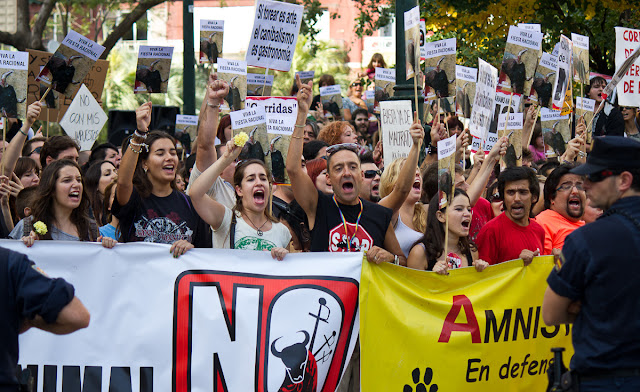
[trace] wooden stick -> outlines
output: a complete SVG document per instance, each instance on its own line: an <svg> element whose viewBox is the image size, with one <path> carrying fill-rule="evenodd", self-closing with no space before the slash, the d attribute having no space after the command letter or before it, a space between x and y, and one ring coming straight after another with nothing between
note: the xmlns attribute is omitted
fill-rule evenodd
<svg viewBox="0 0 640 392"><path fill-rule="evenodd" d="M261 96L264 96L265 91L266 87L267 77L269 72L269 68L267 66L265 73L265 77L263 85L263 88Z"/></svg>
<svg viewBox="0 0 640 392"><path fill-rule="evenodd" d="M419 113L418 100L417 86L417 82L418 74L414 76L414 91L415 107L415 111Z"/></svg>
<svg viewBox="0 0 640 392"><path fill-rule="evenodd" d="M50 91L51 91L52 87L52 85L50 85L47 89L43 95L40 99L39 102L42 103L45 99Z"/></svg>
<svg viewBox="0 0 640 392"><path fill-rule="evenodd" d="M46 131L46 135L47 139L49 137L50 117L50 110L52 109L47 108L47 114Z"/></svg>
<svg viewBox="0 0 640 392"><path fill-rule="evenodd" d="M527 145L527 149L529 144L531 144L531 140L533 132L534 129L537 122L537 119L539 115L541 110L541 106L538 106L535 117L533 123L533 124L529 132L527 139L528 140Z"/></svg>
<svg viewBox="0 0 640 392"><path fill-rule="evenodd" d="M2 139L3 141L3 145L2 149L3 153L2 159L0 165L0 174L4 175L5 171L4 172L5 167L6 151L6 135L7 123L8 119L5 117L2 118L3 122L3 135Z"/></svg>

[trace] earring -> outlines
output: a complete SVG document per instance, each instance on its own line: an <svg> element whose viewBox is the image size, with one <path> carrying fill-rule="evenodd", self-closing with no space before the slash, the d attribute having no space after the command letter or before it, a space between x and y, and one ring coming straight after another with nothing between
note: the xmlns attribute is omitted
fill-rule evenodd
<svg viewBox="0 0 640 392"><path fill-rule="evenodd" d="M143 169L146 174L148 169L146 167L145 166Z"/></svg>

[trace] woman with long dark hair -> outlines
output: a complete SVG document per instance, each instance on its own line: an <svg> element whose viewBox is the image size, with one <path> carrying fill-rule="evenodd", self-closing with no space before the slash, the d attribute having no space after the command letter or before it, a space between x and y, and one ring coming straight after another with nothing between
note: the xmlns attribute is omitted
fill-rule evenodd
<svg viewBox="0 0 640 392"><path fill-rule="evenodd" d="M478 259L478 248L468 237L472 214L469 196L462 190L456 187L451 201L445 209L439 209L439 198L437 194L430 200L427 219L427 226L424 236L412 247L407 260L407 266L416 269L432 271L445 275L449 269L461 268L471 266L475 267L477 271L481 271L488 266L488 262ZM448 234L448 244L445 252L445 225L446 219L445 212L448 216L449 221Z"/></svg>
<svg viewBox="0 0 640 392"><path fill-rule="evenodd" d="M31 208L31 215L18 222L9 237L16 239L21 238L27 246L33 245L34 241L39 239L50 240L85 241L101 241L105 247L113 247L116 242L108 238L103 238L99 235L98 228L94 220L89 217L89 202L84 187L79 165L75 161L63 159L50 163L43 171Z"/></svg>
<svg viewBox="0 0 640 392"><path fill-rule="evenodd" d="M99 225L101 226L106 224L106 218L103 214L104 197L105 189L111 182L117 178L117 171L114 163L108 160L103 160L92 163L90 167L86 171L84 177L86 190L89 198L91 210L94 218Z"/></svg>
<svg viewBox="0 0 640 392"><path fill-rule="evenodd" d="M234 144L233 139L227 143L226 150L222 157L202 173L191 186L190 193L194 205L197 211L213 230L213 239L214 247L221 248L260 250L271 251L271 256L281 261L287 253L287 248L291 240L291 234L286 226L273 217L269 209L272 190L272 182L271 175L264 162L256 159L250 159L237 163L233 179L233 183L236 193L236 204L232 210L208 196L206 192L224 169L239 156L242 148Z"/></svg>
<svg viewBox="0 0 640 392"><path fill-rule="evenodd" d="M189 198L175 189L175 180L178 163L175 140L168 133L148 130L151 119L151 102L146 102L136 109L137 128L124 152L118 175L116 194L112 209L114 215L119 219L122 242L134 242L139 241L172 244L170 251L175 258L194 247L210 247L210 238L205 224L196 212Z"/></svg>

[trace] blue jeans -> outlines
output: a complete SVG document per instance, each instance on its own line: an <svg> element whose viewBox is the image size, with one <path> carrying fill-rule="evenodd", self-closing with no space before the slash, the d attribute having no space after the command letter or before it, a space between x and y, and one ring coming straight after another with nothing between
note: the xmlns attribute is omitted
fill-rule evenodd
<svg viewBox="0 0 640 392"><path fill-rule="evenodd" d="M580 382L579 391L582 392L596 392L609 391L632 392L640 391L640 377L636 376L634 377L611 377L594 380Z"/></svg>

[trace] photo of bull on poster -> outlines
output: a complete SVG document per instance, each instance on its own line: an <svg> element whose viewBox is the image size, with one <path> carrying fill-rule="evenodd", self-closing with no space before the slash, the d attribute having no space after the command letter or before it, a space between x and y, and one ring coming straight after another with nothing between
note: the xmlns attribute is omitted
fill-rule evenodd
<svg viewBox="0 0 640 392"><path fill-rule="evenodd" d="M70 98L74 96L83 80L106 48L72 30L71 29L59 47L49 60L36 79L48 85L51 89L59 92Z"/></svg>
<svg viewBox="0 0 640 392"><path fill-rule="evenodd" d="M198 116L194 115L185 115L177 114L175 124L175 138L179 141L182 146L182 150L184 154L191 154L191 144L195 139L197 135L198 121Z"/></svg>
<svg viewBox="0 0 640 392"><path fill-rule="evenodd" d="M499 91L521 95L527 94L530 91L535 71L539 58L542 53L542 42L543 34L534 31L526 30L511 26L508 35L497 87Z"/></svg>
<svg viewBox="0 0 640 392"><path fill-rule="evenodd" d="M420 70L420 51L419 47L420 43L420 18L419 7L417 6L404 13L405 52L406 66L406 80L409 80L418 74Z"/></svg>
<svg viewBox="0 0 640 392"><path fill-rule="evenodd" d="M60 123L66 134L75 141L80 147L80 151L90 151L94 143L97 139L104 125L107 121L108 117L87 87L83 83L65 114Z"/></svg>
<svg viewBox="0 0 640 392"><path fill-rule="evenodd" d="M382 135L383 155L384 162L388 164L399 158L407 158L413 142L409 130L413 120L412 103L408 100L400 101L386 101L380 102L380 115Z"/></svg>
<svg viewBox="0 0 640 392"><path fill-rule="evenodd" d="M584 121L585 125L591 124L594 117L596 105L596 101L592 99L580 97L576 97L575 113L576 117L576 125L582 120ZM586 137L585 139L587 144L592 144L592 129L588 128L586 131Z"/></svg>
<svg viewBox="0 0 640 392"><path fill-rule="evenodd" d="M385 101L389 98L394 96L394 87L396 83L396 74L395 69L390 69L375 67L375 76L374 113L380 113L379 104L381 101Z"/></svg>
<svg viewBox="0 0 640 392"><path fill-rule="evenodd" d="M312 82L312 88L313 86L313 82L315 74L315 71L300 71L295 73L298 75L302 83L308 85L309 82ZM294 81L295 83L295 79L294 77Z"/></svg>
<svg viewBox="0 0 640 392"><path fill-rule="evenodd" d="M247 96L270 96L273 83L274 77L273 75L247 73Z"/></svg>
<svg viewBox="0 0 640 392"><path fill-rule="evenodd" d="M285 166L289 145L296 121L298 110L298 105L295 97L247 97L246 106L249 109L260 107L264 110L266 117L266 130L268 137L268 149L264 154L270 157L271 167L271 172L275 182L281 184L290 184L290 180L286 171Z"/></svg>
<svg viewBox="0 0 640 392"><path fill-rule="evenodd" d="M443 40L425 43L425 71L424 94L427 101L455 96L456 90L456 38L452 38ZM445 112L450 112L455 111L445 109L452 103L441 99L440 106L444 108Z"/></svg>
<svg viewBox="0 0 640 392"><path fill-rule="evenodd" d="M456 115L468 119L471 117L472 104L475 96L477 77L478 72L477 68L466 67L458 65L456 65L456 92L455 97L456 111Z"/></svg>
<svg viewBox="0 0 640 392"><path fill-rule="evenodd" d="M341 92L341 85L334 85L328 86L320 87L320 95L322 104L326 111L329 107L333 105L339 109L343 109L343 102Z"/></svg>
<svg viewBox="0 0 640 392"><path fill-rule="evenodd" d="M486 139L495 108L495 101L498 73L497 69L481 59L478 59L479 63L478 72L478 77L476 87L476 92L473 103L469 127L471 135L482 140Z"/></svg>
<svg viewBox="0 0 640 392"><path fill-rule="evenodd" d="M562 110L564 103L567 89L572 77L571 70L571 63L573 56L572 42L565 36L561 34L561 37L558 48L557 69L557 73L552 95L552 110Z"/></svg>
<svg viewBox="0 0 640 392"><path fill-rule="evenodd" d="M573 78L576 83L585 84L589 84L589 37L573 33L571 33L571 40L573 44Z"/></svg>
<svg viewBox="0 0 640 392"><path fill-rule="evenodd" d="M425 49L427 31L426 30L426 24L424 19L421 19L420 22L420 60L424 60L425 58L425 53L426 47Z"/></svg>
<svg viewBox="0 0 640 392"><path fill-rule="evenodd" d="M218 58L223 52L224 20L206 20L202 19L200 22L200 63L205 63L216 64Z"/></svg>
<svg viewBox="0 0 640 392"><path fill-rule="evenodd" d="M529 100L534 104L551 109L552 105L552 101L551 99L557 72L557 56L544 52L537 66L534 78L529 95Z"/></svg>
<svg viewBox="0 0 640 392"><path fill-rule="evenodd" d="M623 78L619 81L617 90L618 98L618 104L621 106L640 107L640 59L637 59L632 65ZM638 47L638 37L640 37L640 30L632 29L621 27L615 27L616 39L615 63L616 69L620 69L625 60L630 57Z"/></svg>
<svg viewBox="0 0 640 392"><path fill-rule="evenodd" d="M29 59L27 52L8 51L0 50L0 115L4 118L13 118L24 119L26 115L28 64Z"/></svg>
<svg viewBox="0 0 640 392"><path fill-rule="evenodd" d="M545 154L547 158L554 157L560 157L566 151L566 145L570 138L571 132L569 124L569 115L562 115L560 111L546 109L543 107L540 113L543 139L545 146Z"/></svg>
<svg viewBox="0 0 640 392"><path fill-rule="evenodd" d="M507 94L502 92L496 92L494 112L492 118L487 136L484 142L483 147L484 151L490 151L493 147L499 138L498 133L499 129L498 124L499 116L509 113L516 113L521 103L522 97L511 93ZM511 105L509 110L509 104Z"/></svg>
<svg viewBox="0 0 640 392"><path fill-rule="evenodd" d="M268 149L268 140L266 122L266 115L263 107L258 106L236 111L230 113L233 132L234 137L241 132L245 132L249 137L249 139L244 146L239 159L258 159L264 162L269 166L270 164L267 153Z"/></svg>
<svg viewBox="0 0 640 392"><path fill-rule="evenodd" d="M441 209L449 205L452 199L453 183L455 169L456 135L454 135L446 139L438 141L437 145L438 153L438 186L439 208Z"/></svg>
<svg viewBox="0 0 640 392"><path fill-rule="evenodd" d="M271 69L286 72L290 71L304 10L304 6L282 2L266 0L258 0L256 4L256 13L246 56L246 61L249 66Z"/></svg>
<svg viewBox="0 0 640 392"><path fill-rule="evenodd" d="M518 166L522 166L522 142L523 120L523 113L510 113L508 114L500 114L498 118L498 138L502 138L504 136L508 136L508 147L505 155L500 157L500 164L501 168Z"/></svg>
<svg viewBox="0 0 640 392"><path fill-rule="evenodd" d="M152 46L141 45L138 54L138 61L136 71L136 76L134 86L134 93L167 93L173 51L174 47Z"/></svg>
<svg viewBox="0 0 640 392"><path fill-rule="evenodd" d="M223 80L227 82L229 86L229 94L225 97L221 107L221 111L234 111L243 109L245 106L245 102L247 94L247 66L246 62L237 60L229 60L222 58L218 58L218 65L217 74L219 80Z"/></svg>

